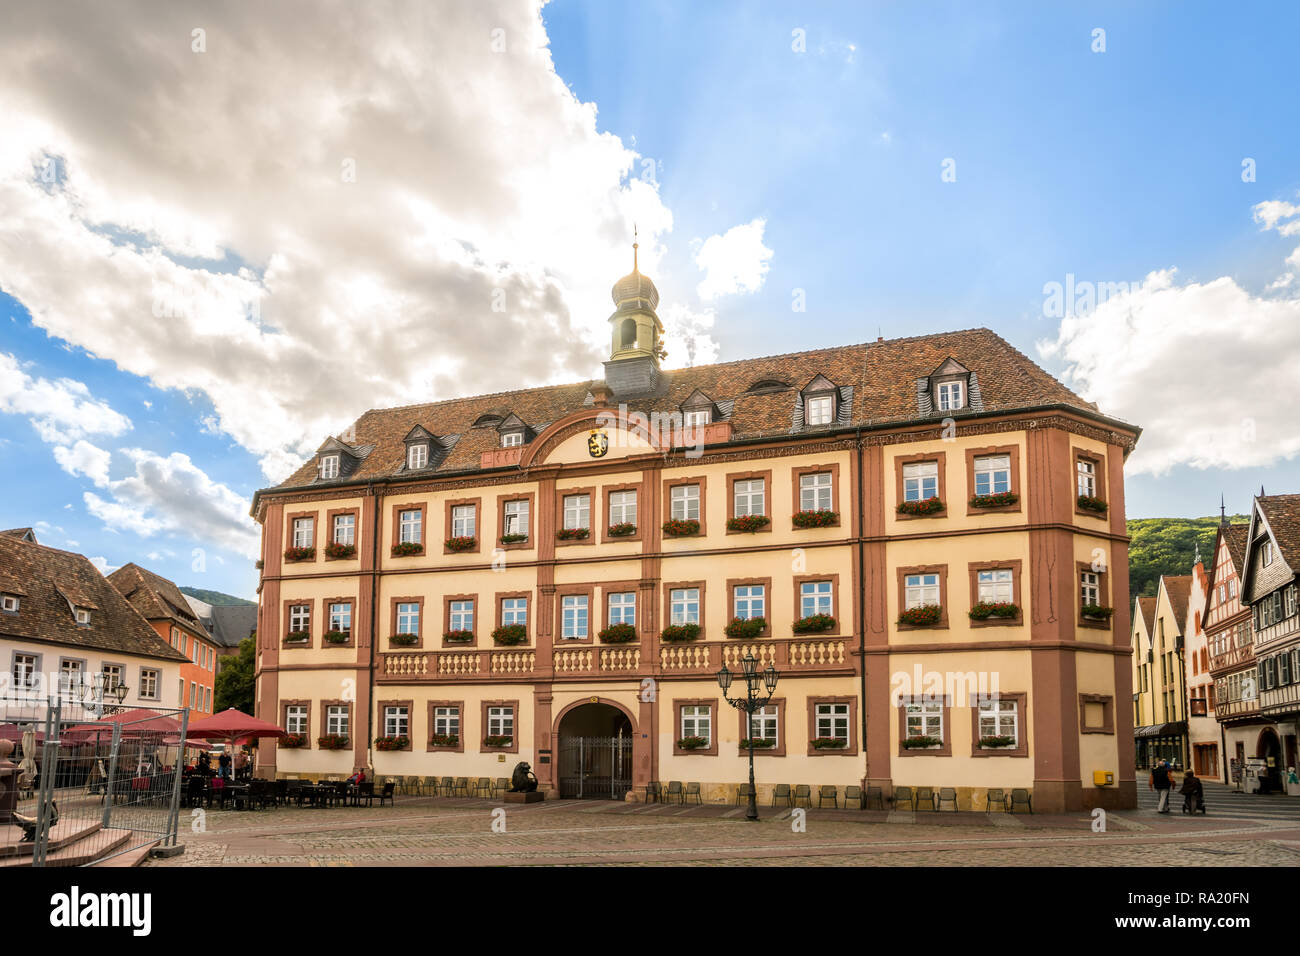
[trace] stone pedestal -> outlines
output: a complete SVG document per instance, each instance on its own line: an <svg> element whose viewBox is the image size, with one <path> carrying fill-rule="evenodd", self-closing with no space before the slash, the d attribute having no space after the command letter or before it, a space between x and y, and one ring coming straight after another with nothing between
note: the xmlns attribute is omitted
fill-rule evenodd
<svg viewBox="0 0 1300 956"><path fill-rule="evenodd" d="M531 803L542 802L545 798L545 794L539 791L527 792L513 792L507 791L504 795L504 799L506 803L530 804Z"/></svg>

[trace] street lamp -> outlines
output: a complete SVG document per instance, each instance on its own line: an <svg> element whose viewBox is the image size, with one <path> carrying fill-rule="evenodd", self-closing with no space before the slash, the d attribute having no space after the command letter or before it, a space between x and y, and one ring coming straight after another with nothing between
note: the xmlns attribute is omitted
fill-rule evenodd
<svg viewBox="0 0 1300 956"><path fill-rule="evenodd" d="M770 663L762 672L758 671L758 661L748 652L741 660L741 675L745 682L745 696L734 698L726 696L735 676L724 664L716 676L726 702L746 714L745 723L749 765L749 792L746 820L758 821L754 768L754 730L752 722L752 715L772 699L780 675ZM760 696L763 690L767 690L765 696Z"/></svg>

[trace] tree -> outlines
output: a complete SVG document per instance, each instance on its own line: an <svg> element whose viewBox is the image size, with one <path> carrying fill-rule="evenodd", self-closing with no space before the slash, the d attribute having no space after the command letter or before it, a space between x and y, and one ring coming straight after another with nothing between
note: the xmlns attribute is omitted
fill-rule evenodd
<svg viewBox="0 0 1300 956"><path fill-rule="evenodd" d="M232 707L247 713L253 713L255 684L254 677L255 649L255 635L240 642L238 656L227 661L216 676L215 685L215 710L219 712Z"/></svg>

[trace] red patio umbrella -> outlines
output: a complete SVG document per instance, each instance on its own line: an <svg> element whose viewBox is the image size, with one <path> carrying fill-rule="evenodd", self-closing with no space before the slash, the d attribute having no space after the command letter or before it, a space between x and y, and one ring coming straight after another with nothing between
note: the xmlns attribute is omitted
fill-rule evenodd
<svg viewBox="0 0 1300 956"><path fill-rule="evenodd" d="M288 736L287 731L278 726L246 714L234 708L230 708L213 716L191 723L187 730L187 738L227 742L233 752L236 741L242 739L271 738L282 738Z"/></svg>
<svg viewBox="0 0 1300 956"><path fill-rule="evenodd" d="M181 729L181 721L145 708L137 708L124 712L105 716L97 721L75 725L64 730L63 734L74 738L95 736L105 733L112 733L112 724L124 724L122 731L124 736L134 736L159 733L178 735Z"/></svg>

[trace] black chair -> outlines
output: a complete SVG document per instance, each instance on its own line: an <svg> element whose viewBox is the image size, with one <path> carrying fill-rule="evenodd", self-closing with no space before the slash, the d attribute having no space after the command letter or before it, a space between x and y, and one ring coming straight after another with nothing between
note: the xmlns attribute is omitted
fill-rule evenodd
<svg viewBox="0 0 1300 956"><path fill-rule="evenodd" d="M748 783L743 783L738 785L736 797L736 805L738 806L743 802L747 802L751 794L751 785Z"/></svg>
<svg viewBox="0 0 1300 956"><path fill-rule="evenodd" d="M697 782L687 782L685 790L682 795L682 802L686 803L691 796L695 796L697 804L702 804L701 785Z"/></svg>
<svg viewBox="0 0 1300 956"><path fill-rule="evenodd" d="M795 785L791 800L791 806L796 807L799 805L799 801L803 800L808 808L811 808L811 789L810 785L804 784Z"/></svg>
<svg viewBox="0 0 1300 956"><path fill-rule="evenodd" d="M773 789L771 805L776 806L779 800L784 801L786 806L792 806L792 792L790 784L776 784Z"/></svg>
<svg viewBox="0 0 1300 956"><path fill-rule="evenodd" d="M954 788L944 787L939 790L937 801L937 809L941 811L946 804L950 803L953 812L958 811L957 796Z"/></svg>
<svg viewBox="0 0 1300 956"><path fill-rule="evenodd" d="M659 802L661 795L661 785L659 781L650 781L645 788L645 800L646 804Z"/></svg>
<svg viewBox="0 0 1300 956"><path fill-rule="evenodd" d="M847 785L844 792L845 808L850 808L853 803L856 803L856 809L864 809L864 801L862 789L859 785Z"/></svg>
<svg viewBox="0 0 1300 956"><path fill-rule="evenodd" d="M186 786L186 806L191 808L202 806L205 794L205 781L200 777L192 776L188 778Z"/></svg>
<svg viewBox="0 0 1300 956"><path fill-rule="evenodd" d="M390 805L395 805L394 800L394 792L395 786L394 782L390 780L383 785L383 790L379 793L374 795L379 801L381 808L386 799Z"/></svg>
<svg viewBox="0 0 1300 956"><path fill-rule="evenodd" d="M866 793L863 804L863 809L884 809L883 790L881 787L868 787Z"/></svg>
<svg viewBox="0 0 1300 956"><path fill-rule="evenodd" d="M986 812L994 812L996 807L997 812L1007 812L1006 795L1003 789L999 788L991 788L987 790L986 799Z"/></svg>
<svg viewBox="0 0 1300 956"><path fill-rule="evenodd" d="M360 806L362 801L365 801L365 805L369 807L373 806L375 795L373 782L366 781L360 784L357 789L354 796L354 805Z"/></svg>
<svg viewBox="0 0 1300 956"><path fill-rule="evenodd" d="M915 806L918 810L923 807L925 803L929 803L929 810L938 812L938 797L933 787L917 787L915 797Z"/></svg>
<svg viewBox="0 0 1300 956"><path fill-rule="evenodd" d="M905 805L907 810L915 810L915 796L913 790L910 786L899 786L894 788L893 794L894 806L896 810L903 809Z"/></svg>
<svg viewBox="0 0 1300 956"><path fill-rule="evenodd" d="M1033 813L1031 796L1028 790L1023 788L1015 788L1011 790L1009 812L1014 813L1017 806L1025 806L1031 814Z"/></svg>
<svg viewBox="0 0 1300 956"><path fill-rule="evenodd" d="M819 787L818 804L819 808L823 806L826 799L831 799L834 807L838 809L838 788L833 785L823 785Z"/></svg>
<svg viewBox="0 0 1300 956"><path fill-rule="evenodd" d="M668 802L670 799L675 798L679 804L683 802L683 787L681 781L670 781L668 785L667 790L663 792L664 796L664 802Z"/></svg>
<svg viewBox="0 0 1300 956"><path fill-rule="evenodd" d="M285 805L288 801L288 787L289 781L281 779L274 782L274 789L273 789L275 804L277 806Z"/></svg>

